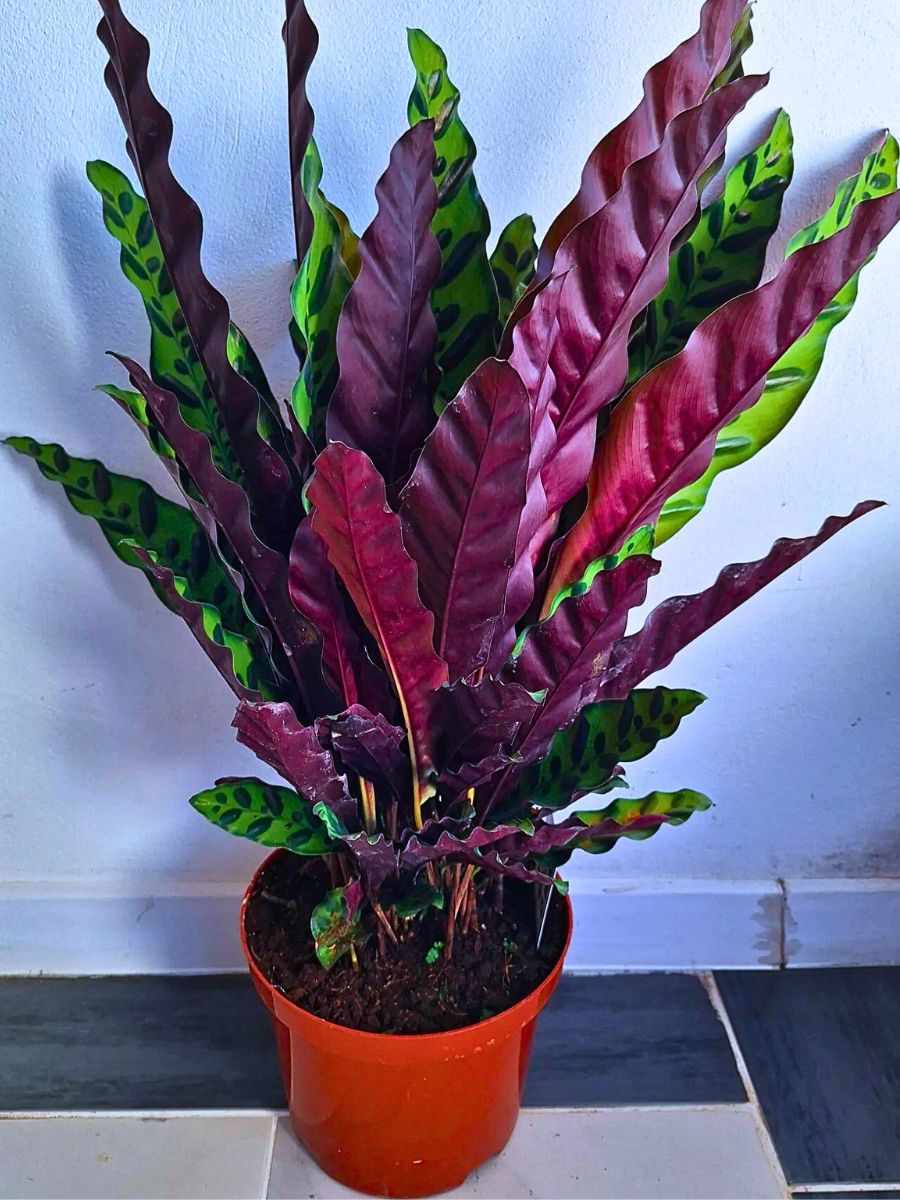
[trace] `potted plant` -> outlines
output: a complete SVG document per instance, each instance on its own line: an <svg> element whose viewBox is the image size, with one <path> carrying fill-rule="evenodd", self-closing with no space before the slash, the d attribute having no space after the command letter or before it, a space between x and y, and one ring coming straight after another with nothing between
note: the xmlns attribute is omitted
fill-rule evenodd
<svg viewBox="0 0 900 1200"><path fill-rule="evenodd" d="M377 214L361 239L325 192L305 82L319 39L301 0L287 0L289 140L298 272L291 297L299 376L286 406L274 396L258 359L201 266L201 213L170 171L171 119L149 88L147 43L112 0L101 0L106 73L143 195L113 165L87 164L125 274L141 294L151 326L149 368L119 354L132 386L102 388L134 421L185 500L176 504L141 482L27 437L8 438L99 525L118 557L143 571L161 601L182 618L237 698L236 736L284 779L223 778L190 801L211 823L275 849L250 884L242 911L242 936L255 986L273 1015L294 1127L323 1167L350 1186L386 1195L422 1195L452 1187L505 1143L515 1122L536 1017L558 980L572 922L560 869L576 849L595 854L682 822L711 802L693 790L627 795L623 764L642 758L704 699L693 690L639 686L689 642L877 502L827 520L813 537L778 541L762 560L728 566L705 592L665 601L630 635L625 624L658 567L651 551L701 511L716 475L752 457L787 424L816 377L830 332L853 306L861 270L900 215L896 141L887 136L818 220L794 236L774 277L759 285L793 164L790 122L781 111L760 144L727 173L717 199L700 202L705 185L722 169L727 125L767 80L741 69L751 30L745 0L706 0L698 32L646 75L642 103L590 153L578 192L537 247L530 217L513 219L488 252L489 220L472 172L475 152L442 51L418 29L408 33L415 78L404 132L376 189ZM600 793L604 799L573 811L572 802Z"/></svg>

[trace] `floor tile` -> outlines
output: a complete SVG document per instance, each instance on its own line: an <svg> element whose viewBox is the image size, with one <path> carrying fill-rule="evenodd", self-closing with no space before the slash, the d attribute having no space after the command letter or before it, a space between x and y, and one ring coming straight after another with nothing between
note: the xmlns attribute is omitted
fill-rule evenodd
<svg viewBox="0 0 900 1200"><path fill-rule="evenodd" d="M204 1197L257 1200L264 1188L273 1118L248 1116L231 1117L44 1117L0 1120L0 1199L11 1200L160 1200Z"/></svg>
<svg viewBox="0 0 900 1200"><path fill-rule="evenodd" d="M552 1001L540 1019L525 1097L525 1105L561 1107L624 1104L739 1102L747 1100L726 1034L697 976L656 973L603 976L564 976Z"/></svg>
<svg viewBox="0 0 900 1200"><path fill-rule="evenodd" d="M648 1200L690 1196L692 1200L759 1200L784 1196L759 1137L750 1106L720 1106L703 1108L618 1108L580 1111L536 1110L523 1113L506 1151L479 1170L451 1196L511 1200L534 1197L538 1200ZM332 1200L358 1195L329 1180L310 1160L296 1140L286 1118L280 1118L277 1131L268 1194L270 1200Z"/></svg>
<svg viewBox="0 0 900 1200"><path fill-rule="evenodd" d="M285 1106L269 1018L245 974L214 976L143 976L63 979L43 978L0 979L0 1110L48 1110L262 1108Z"/></svg>
<svg viewBox="0 0 900 1200"><path fill-rule="evenodd" d="M897 1121L900 1114L900 967L716 973L716 979L752 1077L786 1173L791 1184L884 1183L900 1181L900 1140Z"/></svg>
<svg viewBox="0 0 900 1200"><path fill-rule="evenodd" d="M284 1101L268 1018L245 975L187 977L144 976L89 979L0 979L0 1110L190 1109L284 1107ZM541 1018L525 1104L547 1106L675 1102L680 1103L741 1102L745 1097L724 1032L697 977L685 975L564 976L555 997Z"/></svg>

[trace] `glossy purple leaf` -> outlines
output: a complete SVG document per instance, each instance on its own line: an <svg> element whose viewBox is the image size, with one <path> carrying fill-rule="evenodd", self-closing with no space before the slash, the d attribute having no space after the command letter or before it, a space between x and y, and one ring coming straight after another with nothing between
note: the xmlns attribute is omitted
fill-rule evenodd
<svg viewBox="0 0 900 1200"><path fill-rule="evenodd" d="M846 228L789 256L773 279L753 292L737 297L717 310L699 325L683 350L639 381L616 409L603 438L592 470L586 512L564 542L547 592L548 597L579 577L591 561L617 550L639 526L654 522L667 498L702 475L712 459L717 432L757 400L767 373L864 263L900 218L900 192L861 203Z"/></svg>
<svg viewBox="0 0 900 1200"><path fill-rule="evenodd" d="M455 767L445 767L439 772L438 781L442 793L453 801L458 799L475 789L483 786L501 772L518 765L518 759L504 752L495 752L477 761L462 761Z"/></svg>
<svg viewBox="0 0 900 1200"><path fill-rule="evenodd" d="M257 704L242 702L238 707L232 723L237 732L238 741L247 746L261 759L270 765L312 804L323 803L351 832L360 828L357 803L350 794L346 777L337 771L331 752L322 746L313 727L302 725L288 703Z"/></svg>
<svg viewBox="0 0 900 1200"><path fill-rule="evenodd" d="M671 819L665 813L646 813L620 824L609 817L591 824L582 823L576 814L557 824L544 821L535 822L534 833L527 833L518 829L496 846L498 853L514 860L543 855L556 850L563 849L575 841L614 841L623 836L648 830L655 830Z"/></svg>
<svg viewBox="0 0 900 1200"><path fill-rule="evenodd" d="M552 876L525 866L521 860L526 855L518 855L519 847L515 843L513 854L500 856L494 848L495 844L511 838L520 831L514 826L503 825L490 829L480 826L472 828L466 823L446 817L440 821L428 821L421 831L410 838L399 854L399 868L413 873L433 861L463 862L529 883L553 884Z"/></svg>
<svg viewBox="0 0 900 1200"><path fill-rule="evenodd" d="M447 663L451 680L467 677L487 663L503 618L509 573L514 563L518 530L525 502L530 443L530 418L527 395L517 373L506 363L489 358L469 377L456 399L445 409L423 449L400 501L404 544L417 565L420 595L435 617L436 651Z"/></svg>
<svg viewBox="0 0 900 1200"><path fill-rule="evenodd" d="M557 330L550 348L550 369L541 386L553 389L548 398L529 392L532 405L549 404L557 435L541 474L550 516L557 513L585 484L594 452L597 414L617 397L627 377L627 344L633 322L667 281L671 246L698 209L697 185L710 164L722 153L728 123L767 81L766 76L748 76L713 92L704 103L679 115L669 124L658 148L626 170L620 190L607 204L570 234L557 252L556 269L568 272L558 303ZM517 370L527 349L520 335L509 360ZM535 301L534 312L555 301L544 290Z"/></svg>
<svg viewBox="0 0 900 1200"><path fill-rule="evenodd" d="M402 747L406 739L406 731L388 722L382 715L372 712L360 705L352 704L346 711L333 716L321 718L316 724L317 733L322 741L335 751L346 766L364 777L377 783L385 783L401 800L409 790L410 762Z"/></svg>
<svg viewBox="0 0 900 1200"><path fill-rule="evenodd" d="M380 887L390 877L396 874L398 867L398 854L396 848L381 834L369 836L364 833L355 833L340 838L356 861L366 894L370 900L377 900Z"/></svg>
<svg viewBox="0 0 900 1200"><path fill-rule="evenodd" d="M670 598L653 610L639 631L616 642L609 659L597 699L623 699L647 676L665 667L681 649L853 521L882 505L879 500L859 503L846 517L829 516L816 535L801 539L779 539L764 557L753 562L730 565L724 568L713 585L701 593Z"/></svg>
<svg viewBox="0 0 900 1200"><path fill-rule="evenodd" d="M438 203L432 173L435 157L432 122L422 121L403 134L392 150L389 167L376 186L377 214L359 243L360 270L342 308L336 334L339 379L329 404L326 427L328 438L366 452L390 487L407 477L412 460L434 424L434 409L425 383L437 345L437 330L429 295L441 269L440 249L430 226Z"/></svg>
<svg viewBox="0 0 900 1200"><path fill-rule="evenodd" d="M306 256L312 235L313 220L310 208L301 184L301 169L306 150L313 133L314 115L306 90L307 76L318 48L319 40L318 32L307 11L304 0L286 0L286 18L282 31L287 59L289 144L292 201L294 222L296 263L298 267Z"/></svg>
<svg viewBox="0 0 900 1200"><path fill-rule="evenodd" d="M284 557L261 541L254 533L247 496L240 486L222 476L213 463L208 437L188 426L181 415L176 397L154 383L137 363L122 356L114 355L127 369L132 383L145 399L152 415L179 458L205 503L207 517L214 518L213 535L217 527L226 537L284 649L288 668L311 718L339 707L325 685L321 670L321 645L318 631L291 603L288 588L288 564Z"/></svg>
<svg viewBox="0 0 900 1200"><path fill-rule="evenodd" d="M347 612L347 601L339 586L337 576L328 558L324 543L312 527L311 519L307 516L298 527L290 552L288 587L293 605L321 632L323 665L330 687L348 706L360 703L378 712L387 713L393 711L393 699L386 676L369 658Z"/></svg>
<svg viewBox="0 0 900 1200"><path fill-rule="evenodd" d="M582 707L595 700L610 649L624 631L629 611L644 601L649 578L659 570L659 564L647 556L633 556L615 568L598 574L587 592L564 600L551 617L530 629L511 668L509 676L529 691L545 690L546 695L533 720L515 743L525 762L533 762L545 753L555 733L568 725Z"/></svg>
<svg viewBox="0 0 900 1200"><path fill-rule="evenodd" d="M127 135L127 150L139 176L170 279L192 343L217 404L258 515L272 544L286 547L300 517L300 503L289 466L258 432L260 400L256 389L231 367L226 350L230 318L227 302L204 275L201 262L202 219L198 206L173 176L168 158L173 132L171 116L152 93L147 74L149 46L145 38L125 19L118 0L100 0L104 15L97 32L110 57L104 77L117 106Z"/></svg>
<svg viewBox="0 0 900 1200"><path fill-rule="evenodd" d="M535 589L535 574L532 547L540 541L539 536L547 521L548 511L541 473L555 446L556 432L550 409L550 399L555 389L549 356L558 330L558 314L562 291L567 279L567 272L553 278L545 288L541 305L531 312L516 328L514 335L516 368L528 395L531 418L529 462L526 477L525 503L519 512L514 564L507 578L507 590L500 627L487 668L496 673L508 656L516 640L516 624L526 613L531 605Z"/></svg>
<svg viewBox="0 0 900 1200"><path fill-rule="evenodd" d="M437 690L447 682L447 666L433 650L433 618L419 600L416 566L402 545L400 518L387 507L384 482L367 455L338 443L329 445L318 457L315 472L308 489L308 499L314 507L313 526L326 545L330 561L337 570L364 623L375 640L394 687L407 731L412 769L414 816L419 824L427 774L432 764L432 720Z"/></svg>
<svg viewBox="0 0 900 1200"><path fill-rule="evenodd" d="M476 683L460 682L440 691L436 705L435 722L439 730L440 761L447 766L457 766L466 761L474 764L510 745L519 730L535 716L540 704L525 688L516 683L486 676Z"/></svg>
<svg viewBox="0 0 900 1200"><path fill-rule="evenodd" d="M666 58L652 67L644 78L642 100L632 113L597 144L585 164L578 193L550 226L540 249L534 287L550 276L557 248L577 225L598 211L620 188L625 170L633 163L649 154L659 146L666 126L680 113L701 103L729 59L732 35L747 7L747 0L707 0L702 9L699 30Z"/></svg>
<svg viewBox="0 0 900 1200"><path fill-rule="evenodd" d="M612 570L598 573L587 593L564 600L549 619L530 629L508 672L510 678L532 692L542 691L546 694L532 720L522 728L513 745L519 759L497 775L485 799L480 802L480 820L484 820L502 795L516 779L522 767L545 756L555 734L571 722L583 706L596 700L609 650L624 632L629 610L643 602L649 578L659 570L659 564L646 556L633 556Z"/></svg>

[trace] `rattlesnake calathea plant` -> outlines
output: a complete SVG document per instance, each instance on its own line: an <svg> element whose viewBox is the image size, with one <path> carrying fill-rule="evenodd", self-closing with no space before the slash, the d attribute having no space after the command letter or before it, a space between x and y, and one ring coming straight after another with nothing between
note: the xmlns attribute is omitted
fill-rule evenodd
<svg viewBox="0 0 900 1200"><path fill-rule="evenodd" d="M666 600L629 636L625 624L659 566L651 552L701 511L716 476L756 455L790 420L819 372L829 335L854 304L861 270L900 215L897 141L886 136L817 221L795 234L769 282L759 282L793 167L791 123L780 111L760 143L724 174L726 127L768 80L742 69L751 31L745 0L706 0L697 32L647 73L641 104L590 152L577 193L537 246L532 219L520 215L493 240L474 174L475 151L442 50L418 29L407 35L414 71L407 124L376 187L377 213L360 238L325 192L305 82L319 38L301 0L286 2L289 144L297 261L290 328L300 370L288 403L277 400L254 352L201 267L201 214L168 165L173 123L148 84L148 45L112 0L101 0L107 84L121 116L140 192L117 167L93 161L86 168L125 274L141 295L151 327L149 367L117 354L132 386L102 388L132 420L184 498L177 504L141 482L27 437L8 439L100 527L119 559L143 571L160 600L182 618L237 698L236 735L285 781L225 777L190 801L210 821L233 834L327 861L333 886L314 913L311 930L324 967L377 932L383 954L428 907L445 910L447 943L476 927L479 896L496 901L504 877L548 887L575 849L595 854L685 820L710 802L691 789L630 798L621 765L643 757L704 699L696 691L639 686L684 646L875 504L867 501L804 539L778 541L761 560L727 566L705 592ZM574 800L606 792L609 803L572 811Z"/></svg>

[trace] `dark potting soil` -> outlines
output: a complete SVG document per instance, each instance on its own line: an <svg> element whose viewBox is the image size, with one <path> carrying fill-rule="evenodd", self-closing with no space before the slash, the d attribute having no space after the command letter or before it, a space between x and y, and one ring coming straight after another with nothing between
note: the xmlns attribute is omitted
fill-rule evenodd
<svg viewBox="0 0 900 1200"><path fill-rule="evenodd" d="M358 967L355 971L347 954L327 972L317 961L310 933L310 914L330 885L321 862L284 853L273 860L262 874L246 908L246 931L251 953L265 977L292 1002L323 1019L363 1031L399 1034L428 1034L466 1026L507 1009L528 995L550 972L562 953L567 927L565 905L560 896L553 894L540 949L535 949L535 888L505 879L503 912L496 912L492 900L493 887L479 897L477 931L464 933L457 928L450 960L441 953L432 964L425 959L435 943L445 938L446 914L434 909L409 922L399 922L409 930L398 944L387 943L385 954L379 954L374 915L368 914L372 936L357 948Z"/></svg>

